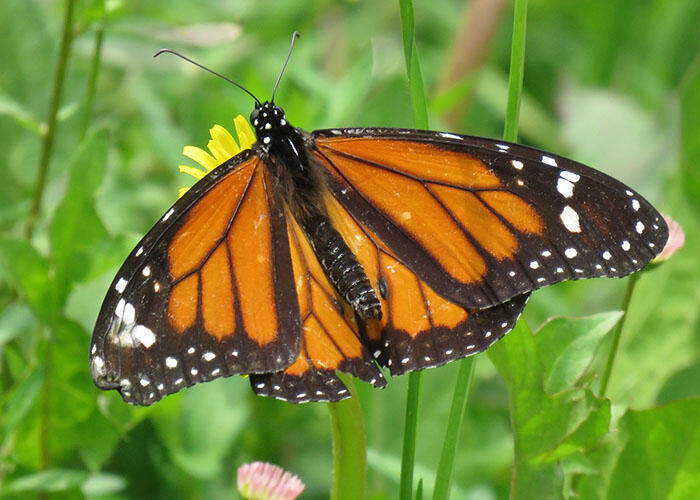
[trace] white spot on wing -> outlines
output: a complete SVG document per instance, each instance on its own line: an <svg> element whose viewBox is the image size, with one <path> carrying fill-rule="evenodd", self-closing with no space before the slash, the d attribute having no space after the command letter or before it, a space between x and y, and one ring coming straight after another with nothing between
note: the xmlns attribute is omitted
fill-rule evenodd
<svg viewBox="0 0 700 500"><path fill-rule="evenodd" d="M128 281L123 278L120 278L117 283L116 282L115 288L120 294L123 293L128 283Z"/></svg>
<svg viewBox="0 0 700 500"><path fill-rule="evenodd" d="M125 323L129 325L134 323L135 321L135 310L134 306L130 303L126 303L123 314L123 320Z"/></svg>
<svg viewBox="0 0 700 500"><path fill-rule="evenodd" d="M557 167L557 164L555 159L551 157L544 155L542 157L542 163L552 166Z"/></svg>
<svg viewBox="0 0 700 500"><path fill-rule="evenodd" d="M642 234L645 228L644 224L640 221L637 221L636 225L635 223L635 229L638 234Z"/></svg>
<svg viewBox="0 0 700 500"><path fill-rule="evenodd" d="M173 368L177 367L178 363L177 359L172 357L166 357L165 362L165 363L168 368Z"/></svg>
<svg viewBox="0 0 700 500"><path fill-rule="evenodd" d="M511 160L511 164L514 168L518 170L522 170L524 166L523 162L518 160Z"/></svg>
<svg viewBox="0 0 700 500"><path fill-rule="evenodd" d="M142 270L142 274L145 278L146 277L150 276L151 272L150 268L147 264Z"/></svg>
<svg viewBox="0 0 700 500"><path fill-rule="evenodd" d="M539 262L537 261L531 261L529 265L531 269L538 269L539 267Z"/></svg>
<svg viewBox="0 0 700 500"><path fill-rule="evenodd" d="M444 133L439 133L440 136L445 138L461 140L463 139L458 135L453 134L449 133L446 133L442 132Z"/></svg>
<svg viewBox="0 0 700 500"><path fill-rule="evenodd" d="M628 251L631 247L631 246L628 240L624 240L621 244L621 248L625 251Z"/></svg>
<svg viewBox="0 0 700 500"><path fill-rule="evenodd" d="M603 259L608 260L610 260L612 256L610 252L606 250L607 251L604 251L602 255Z"/></svg>
<svg viewBox="0 0 700 500"><path fill-rule="evenodd" d="M172 215L174 213L174 209L172 208L170 209L169 209L163 217L162 220L164 222L168 220Z"/></svg>
<svg viewBox="0 0 700 500"><path fill-rule="evenodd" d="M95 356L92 361L93 361L93 365L95 366L98 371L101 371L104 366L104 360L99 356Z"/></svg>
<svg viewBox="0 0 700 500"><path fill-rule="evenodd" d="M579 217L578 213L574 209L567 205L565 206L560 215L560 219L568 231L577 233L581 232Z"/></svg>
<svg viewBox="0 0 700 500"><path fill-rule="evenodd" d="M557 190L563 197L568 198L572 197L574 189L574 184L568 180L560 177L557 181Z"/></svg>
<svg viewBox="0 0 700 500"><path fill-rule="evenodd" d="M634 211L638 211L640 207L640 204L638 200L637 199L633 199L632 202L632 207Z"/></svg>
<svg viewBox="0 0 700 500"><path fill-rule="evenodd" d="M573 183L577 183L580 178L580 175L574 173L569 171L563 170L565 171L560 172L560 177L561 177Z"/></svg>
<svg viewBox="0 0 700 500"><path fill-rule="evenodd" d="M121 319L123 316L124 311L126 303L124 299L122 299L124 298L120 299L116 307L114 312L115 316L116 316Z"/></svg>
<svg viewBox="0 0 700 500"><path fill-rule="evenodd" d="M137 251L135 255L136 256L138 257L139 256L144 253L144 249L141 245Z"/></svg>
<svg viewBox="0 0 700 500"><path fill-rule="evenodd" d="M136 325L132 333L133 337L143 345L144 347L149 348L156 342L156 337L151 329L143 325Z"/></svg>
<svg viewBox="0 0 700 500"><path fill-rule="evenodd" d="M573 258L577 256L578 254L577 250L575 248L571 247L569 248L567 248L564 253L567 258Z"/></svg>
<svg viewBox="0 0 700 500"><path fill-rule="evenodd" d="M202 359L207 362L211 361L216 358L216 354L212 352L207 352L202 355Z"/></svg>

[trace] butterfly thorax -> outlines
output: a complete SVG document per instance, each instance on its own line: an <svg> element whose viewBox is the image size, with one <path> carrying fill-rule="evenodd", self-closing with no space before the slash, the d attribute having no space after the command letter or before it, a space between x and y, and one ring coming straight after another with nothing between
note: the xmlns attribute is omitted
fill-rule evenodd
<svg viewBox="0 0 700 500"><path fill-rule="evenodd" d="M279 193L295 219L304 230L328 278L338 292L363 319L381 317L380 303L363 268L328 216L323 199L325 188L322 174L317 165L309 161L305 136L309 136L303 130L294 128L287 122L284 111L269 101L255 107L250 119L255 128L262 159L268 165L271 179L274 184L272 192Z"/></svg>

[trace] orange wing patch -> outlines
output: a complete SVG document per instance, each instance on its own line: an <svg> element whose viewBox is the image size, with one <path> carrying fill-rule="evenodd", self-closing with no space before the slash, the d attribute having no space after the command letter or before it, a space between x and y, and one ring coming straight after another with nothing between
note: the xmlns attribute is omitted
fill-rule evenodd
<svg viewBox="0 0 700 500"><path fill-rule="evenodd" d="M502 187L500 179L490 171L481 160L463 153L442 150L430 144L425 143L376 138L367 139L357 138L332 138L318 141L335 150L397 171L403 174L431 182L446 183L468 189L490 189Z"/></svg>
<svg viewBox="0 0 700 500"><path fill-rule="evenodd" d="M266 168L258 158L253 158L231 172L197 202L167 248L170 273L174 283L168 304L168 318L174 329L180 334L199 325L205 333L217 340L243 334L261 349L279 340L279 315L276 301L272 218L273 202L266 188Z"/></svg>

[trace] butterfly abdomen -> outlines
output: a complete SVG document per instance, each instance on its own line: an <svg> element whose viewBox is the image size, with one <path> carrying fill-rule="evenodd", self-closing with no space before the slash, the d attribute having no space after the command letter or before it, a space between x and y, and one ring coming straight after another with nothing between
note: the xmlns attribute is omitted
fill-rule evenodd
<svg viewBox="0 0 700 500"><path fill-rule="evenodd" d="M322 215L317 215L311 219L303 222L302 226L327 277L338 292L346 300L362 319L382 318L381 305L360 262L327 217Z"/></svg>

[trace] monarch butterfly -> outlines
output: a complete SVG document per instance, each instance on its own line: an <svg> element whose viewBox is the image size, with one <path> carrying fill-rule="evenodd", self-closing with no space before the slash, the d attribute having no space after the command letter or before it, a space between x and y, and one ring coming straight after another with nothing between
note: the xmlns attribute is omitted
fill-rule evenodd
<svg viewBox="0 0 700 500"><path fill-rule="evenodd" d="M353 128L307 131L292 126L274 99L279 77L270 101L262 102L247 90L257 103L250 117L258 139L253 146L219 165L176 202L135 247L117 274L102 305L91 341L90 364L94 382L102 389L118 389L125 401L145 406L193 384L235 374L249 375L254 393L295 402L342 400L350 395L335 371L349 373L379 388L386 385L380 366L394 375L435 366L480 352L512 329L532 290L565 280L603 276L621 277L643 268L664 246L669 232L660 214L642 196L613 178L574 161L517 144L451 133L391 128Z"/></svg>

